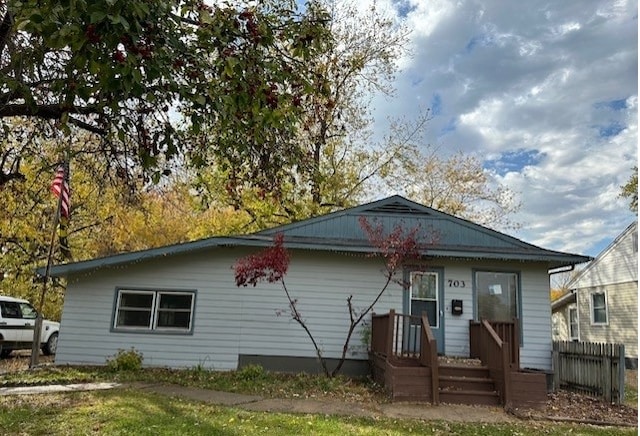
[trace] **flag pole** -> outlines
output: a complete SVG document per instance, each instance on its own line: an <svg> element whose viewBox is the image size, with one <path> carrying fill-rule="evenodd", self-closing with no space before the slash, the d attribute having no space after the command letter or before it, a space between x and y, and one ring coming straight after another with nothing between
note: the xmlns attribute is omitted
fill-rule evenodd
<svg viewBox="0 0 640 436"><path fill-rule="evenodd" d="M38 308L37 309L37 315L35 323L30 364L30 369L35 367L39 364L40 342L42 329L43 317L42 315L48 283L50 276L50 272L53 261L53 255L55 243L55 238L58 231L58 227L60 219L62 200L63 195L62 194L57 197L57 205L54 219L54 223L48 251L47 262L41 295Z"/></svg>

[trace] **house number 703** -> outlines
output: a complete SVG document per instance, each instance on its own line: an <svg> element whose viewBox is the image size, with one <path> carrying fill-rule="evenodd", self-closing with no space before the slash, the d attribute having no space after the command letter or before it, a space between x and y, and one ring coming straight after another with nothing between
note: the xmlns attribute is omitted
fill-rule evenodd
<svg viewBox="0 0 640 436"><path fill-rule="evenodd" d="M448 285L449 287L460 288L464 288L465 286L465 281L463 280L455 280L449 279L448 281Z"/></svg>

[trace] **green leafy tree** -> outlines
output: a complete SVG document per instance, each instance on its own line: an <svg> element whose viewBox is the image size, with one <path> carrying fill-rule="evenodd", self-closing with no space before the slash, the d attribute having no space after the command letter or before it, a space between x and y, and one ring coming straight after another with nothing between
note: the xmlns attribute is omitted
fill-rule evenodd
<svg viewBox="0 0 640 436"><path fill-rule="evenodd" d="M366 175L348 170L350 166L361 158L365 147L370 145L370 128L373 122L368 107L375 92L391 97L395 93L392 84L398 59L407 52L409 30L395 21L395 17L385 13L374 5L364 11L353 0L329 1L327 7L331 15L330 29L335 42L309 62L308 75L315 88L323 90L323 92L313 95L303 102L306 114L301 125L300 140L305 146L308 158L302 172L302 179L307 181L312 202L326 208L346 208L358 192L357 187Z"/></svg>
<svg viewBox="0 0 640 436"><path fill-rule="evenodd" d="M132 189L130 182L107 170L91 151L99 152L100 142L87 133L72 135L71 141L60 131L58 141L40 138L30 122L19 119L11 125L17 137L0 140L0 151L21 150L25 152L20 165L21 177L6 182L0 190L0 200L5 206L0 213L0 293L29 299L37 305L41 297L42 283L35 278L34 270L46 264L52 236L56 200L49 190L59 158L58 150L70 149L71 217L68 228L68 241L73 260L83 260L127 251L145 249L220 234L239 233L251 219L247 214L229 207L215 208L204 211L197 209L198 202L187 185L175 176L165 185L145 185L142 178L136 177L139 185ZM46 296L44 314L54 319L59 319L65 282L56 279ZM53 263L60 263L69 260L62 256L58 246L58 238L54 237Z"/></svg>
<svg viewBox="0 0 640 436"><path fill-rule="evenodd" d="M252 183L269 187L278 182L283 164L299 159L300 153L292 138L302 113L297 101L316 91L303 73L305 63L329 36L326 29L327 18L322 9L311 4L302 12L297 11L295 2L288 0L269 0L258 2L216 2L214 7L200 0L150 2L145 0L74 1L4 0L0 2L0 122L5 134L11 130L7 120L15 116L57 122L56 127L74 126L101 137L101 151L111 163L117 162L123 168L142 167L157 181L166 170L167 161L189 152L196 165L206 165L205 150L228 164L251 168ZM1 181L20 177L20 156L4 155L9 164L4 166Z"/></svg>
<svg viewBox="0 0 640 436"><path fill-rule="evenodd" d="M638 168L636 165L633 169L633 175L629 179L625 185L621 187L620 197L625 198L629 201L629 209L634 212L638 212Z"/></svg>
<svg viewBox="0 0 640 436"><path fill-rule="evenodd" d="M389 151L382 145L372 148L371 137L372 120L368 108L373 92L393 96L391 81L396 70L396 61L406 50L408 31L375 6L363 10L352 0L321 1L321 6L328 11L330 19L328 26L331 38L309 58L302 69L306 82L318 91L303 98L294 97L292 102L302 110L303 115L297 126L297 143L302 154L294 166L283 166L280 184L272 189L262 189L253 185L248 179L252 177L251 165L211 158L205 172L200 170L195 186L202 196L204 205L230 204L251 214L253 221L260 227L301 219L354 205L364 197L367 181L383 168L394 156L397 150Z"/></svg>

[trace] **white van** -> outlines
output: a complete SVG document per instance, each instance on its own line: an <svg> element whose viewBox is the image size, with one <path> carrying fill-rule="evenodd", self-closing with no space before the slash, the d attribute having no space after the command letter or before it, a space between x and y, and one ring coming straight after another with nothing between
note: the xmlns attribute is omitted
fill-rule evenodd
<svg viewBox="0 0 640 436"><path fill-rule="evenodd" d="M32 345L37 311L28 301L6 296L0 296L0 358L4 358L9 356L13 350L32 350ZM43 320L40 345L45 355L55 354L57 346L60 324L52 321Z"/></svg>

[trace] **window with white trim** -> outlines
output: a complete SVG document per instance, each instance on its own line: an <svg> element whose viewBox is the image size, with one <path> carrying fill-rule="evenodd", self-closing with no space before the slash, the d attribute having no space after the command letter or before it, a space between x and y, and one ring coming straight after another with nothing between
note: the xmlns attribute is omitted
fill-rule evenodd
<svg viewBox="0 0 640 436"><path fill-rule="evenodd" d="M595 292L591 294L591 318L592 324L607 324L608 320L607 306L606 301L606 293L603 291L599 292Z"/></svg>
<svg viewBox="0 0 640 436"><path fill-rule="evenodd" d="M579 340L578 327L578 312L577 307L570 307L568 310L569 328L569 332L570 340Z"/></svg>
<svg viewBox="0 0 640 436"><path fill-rule="evenodd" d="M128 329L158 331L176 331L187 332L191 330L192 324L195 292L176 291L134 290L120 289L118 292L113 325L114 329Z"/></svg>

